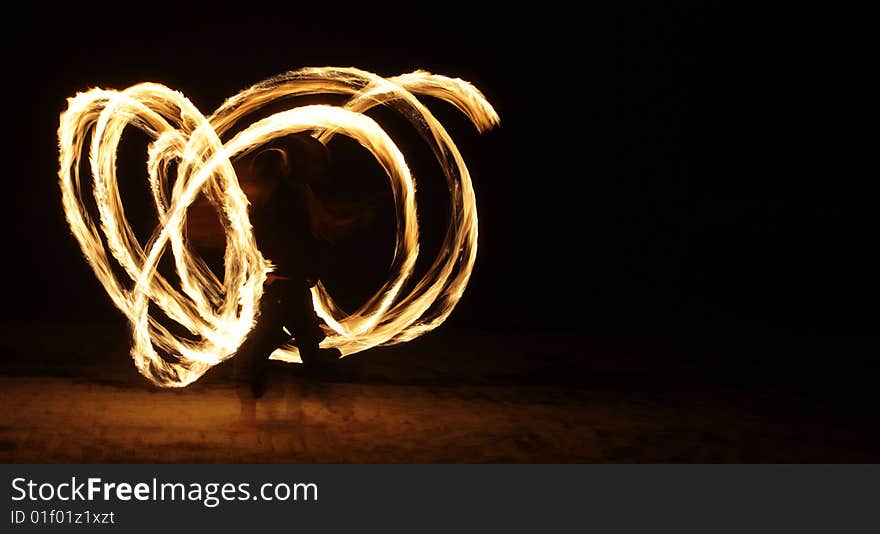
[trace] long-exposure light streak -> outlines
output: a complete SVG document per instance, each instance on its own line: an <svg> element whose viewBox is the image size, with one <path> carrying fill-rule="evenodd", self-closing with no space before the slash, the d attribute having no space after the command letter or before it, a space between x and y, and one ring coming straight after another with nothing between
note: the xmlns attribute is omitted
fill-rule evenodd
<svg viewBox="0 0 880 534"><path fill-rule="evenodd" d="M460 110L482 133L499 123L498 115L481 93L468 82L419 71L387 79L358 69L325 67L294 70L257 84L228 99L214 114L205 118L185 96L159 84L141 83L121 91L93 89L70 98L59 127L59 180L66 219L87 260L114 303L130 321L133 339L131 354L139 371L157 385L182 387L194 382L212 366L234 355L257 319L263 284L272 267L255 242L248 213L249 203L231 162L280 137L306 131L325 144L338 134L349 136L370 152L388 175L396 207L396 243L388 280L356 310L348 313L340 308L320 282L311 290L316 311L327 323L327 337L320 346L338 348L344 357L376 346L405 342L436 328L449 316L464 291L474 265L477 248L477 213L471 178L463 158L444 127L416 97L426 95L448 102ZM403 154L379 124L364 113L379 105L391 106L407 118L432 151L446 179L451 199L450 221L437 256L420 278L409 283L420 248L414 180ZM134 126L150 136L147 167L158 226L146 244L139 243L126 218L116 176L117 149L126 126ZM225 236L224 272L221 280L211 271L186 238L187 210L201 194L215 207ZM248 116L280 101L315 94L347 95L345 105L307 105L274 113L223 139ZM87 210L80 167L87 142L97 220ZM158 273L159 261L170 250L180 287ZM184 337L171 332L150 309L151 303L192 335ZM276 350L271 358L293 362L300 360L293 342ZM131 280L123 283L114 271L110 256Z"/></svg>

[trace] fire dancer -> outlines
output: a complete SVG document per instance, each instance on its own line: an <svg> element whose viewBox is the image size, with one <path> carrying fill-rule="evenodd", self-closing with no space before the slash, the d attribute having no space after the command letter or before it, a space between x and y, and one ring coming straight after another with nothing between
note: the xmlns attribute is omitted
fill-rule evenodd
<svg viewBox="0 0 880 534"><path fill-rule="evenodd" d="M325 336L313 306L310 288L319 280L322 263L332 242L346 234L351 227L363 218L359 215L341 217L317 198L312 187L325 178L329 167L329 151L322 143L305 134L295 134L279 139L238 160L234 164L244 190L251 202L251 219L257 244L263 255L275 266L266 281L256 324L233 359L237 391L242 403L242 417L245 422L255 420L256 400L265 393L268 358L275 349L293 339L299 351L306 374L311 376L331 368L341 355L338 349L322 349L318 346Z"/></svg>

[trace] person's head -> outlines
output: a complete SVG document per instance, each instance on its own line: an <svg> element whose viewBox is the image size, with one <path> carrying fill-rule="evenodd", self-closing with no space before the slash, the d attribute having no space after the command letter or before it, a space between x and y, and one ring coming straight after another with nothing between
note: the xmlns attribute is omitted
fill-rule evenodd
<svg viewBox="0 0 880 534"><path fill-rule="evenodd" d="M286 136L275 140L260 150L253 159L253 173L257 178L265 183L273 185L284 181L290 185L313 185L322 181L328 172L330 163L329 151L321 142L306 134L300 133Z"/></svg>

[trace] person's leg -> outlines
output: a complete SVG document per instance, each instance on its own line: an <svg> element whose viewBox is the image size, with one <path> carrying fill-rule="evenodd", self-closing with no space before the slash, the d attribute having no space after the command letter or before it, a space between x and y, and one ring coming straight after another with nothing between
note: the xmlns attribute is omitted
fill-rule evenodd
<svg viewBox="0 0 880 534"><path fill-rule="evenodd" d="M315 312L309 285L306 281L287 280L285 306L287 322L304 365L307 371L330 364L339 357L340 353L335 349L320 349L319 344L326 337L321 327L322 322Z"/></svg>
<svg viewBox="0 0 880 534"><path fill-rule="evenodd" d="M233 360L233 376L240 394L257 398L261 396L260 383L265 372L268 358L278 345L276 336L259 320L237 352Z"/></svg>
<svg viewBox="0 0 880 534"><path fill-rule="evenodd" d="M236 391L241 407L241 420L251 424L255 423L256 415L256 400L265 393L268 358L275 349L287 340L282 330L280 298L277 291L268 286L260 303L260 314L255 325L233 358L233 376L236 386Z"/></svg>

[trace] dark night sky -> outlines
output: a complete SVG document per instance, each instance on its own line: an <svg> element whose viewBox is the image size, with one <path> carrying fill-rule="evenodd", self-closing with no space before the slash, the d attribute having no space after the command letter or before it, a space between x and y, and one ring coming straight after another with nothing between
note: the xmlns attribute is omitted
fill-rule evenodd
<svg viewBox="0 0 880 534"><path fill-rule="evenodd" d="M868 312L880 294L874 275L879 265L871 253L877 223L850 178L809 176L785 160L794 155L781 147L787 133L785 92L771 89L774 63L752 43L733 46L716 8L625 8L589 11L581 17L550 10L509 14L510 23L458 19L454 14L423 11L404 17L389 10L379 15L287 12L267 8L257 15L223 12L179 12L163 20L136 8L86 15L31 8L8 16L4 38L5 162L8 205L6 243L17 255L4 254L6 276L24 279L9 288L19 307L3 309L4 317L50 320L115 314L65 228L56 181L56 127L67 96L93 86L120 88L148 79L182 90L206 115L228 95L268 76L302 66L355 65L388 76L419 68L467 79L482 89L502 117L502 128L480 137L453 113L442 111L473 173L480 213L480 255L471 285L450 323L472 327L583 328L649 332L672 328L870 334L877 314ZM569 316L562 321L546 312L553 307Z"/></svg>

